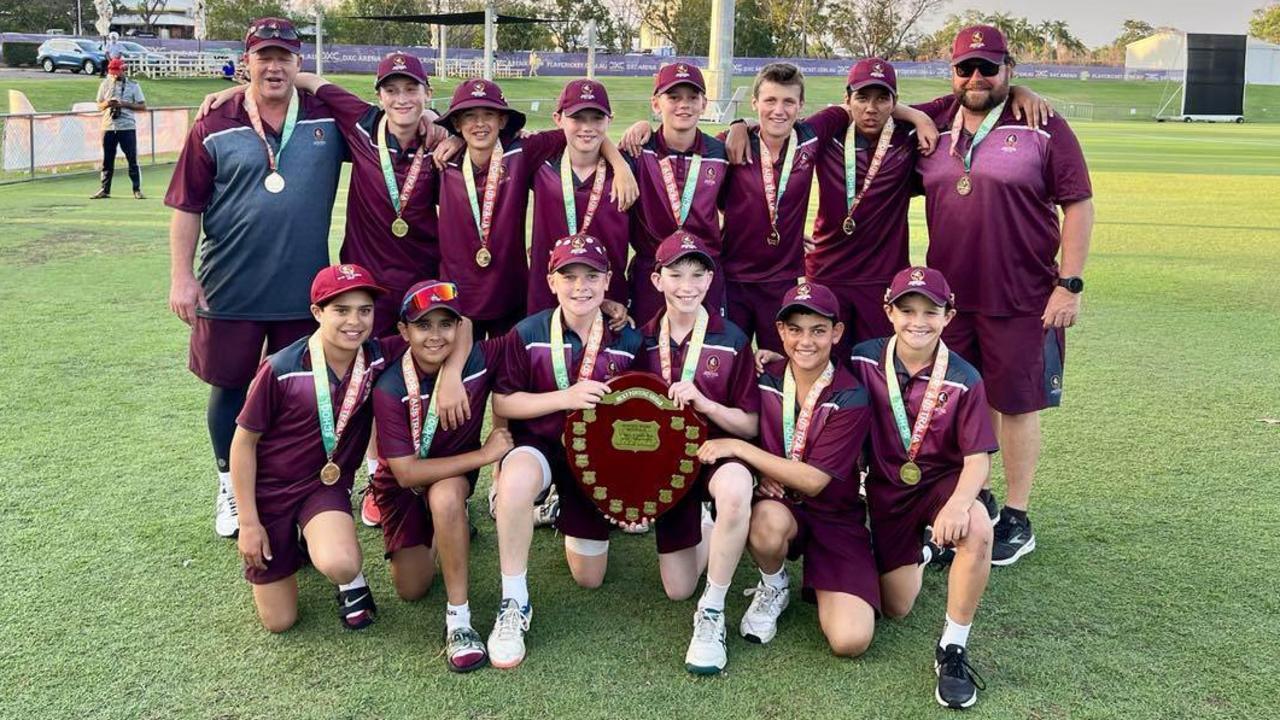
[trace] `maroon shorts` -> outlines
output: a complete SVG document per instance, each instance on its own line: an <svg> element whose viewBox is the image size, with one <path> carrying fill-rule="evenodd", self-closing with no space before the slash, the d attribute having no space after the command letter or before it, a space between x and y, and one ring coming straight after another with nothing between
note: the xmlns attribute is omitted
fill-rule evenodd
<svg viewBox="0 0 1280 720"><path fill-rule="evenodd" d="M879 578L871 546L870 536L861 511L841 515L815 510L807 505L783 501L798 526L797 534L789 544L787 558L793 560L804 558L802 597L809 602L816 602L816 590L846 593L863 599L879 614L880 609Z"/></svg>
<svg viewBox="0 0 1280 720"><path fill-rule="evenodd" d="M1061 401L1065 355L1065 331L1060 328L1044 329L1040 316L1025 316L997 317L964 312L957 314L944 331L943 338L949 348L974 365L982 375L989 405L1001 413L1014 415L1027 413L1058 406Z"/></svg>
<svg viewBox="0 0 1280 720"><path fill-rule="evenodd" d="M374 500L380 511L385 551L384 557L389 558L397 551L419 545L429 547L434 547L434 527L426 493L420 494L400 487L390 488L373 486ZM467 474L470 491L474 492L479 473L477 469Z"/></svg>
<svg viewBox="0 0 1280 720"><path fill-rule="evenodd" d="M784 294L798 283L795 278L753 283L730 281L726 282L726 311L728 319L744 331L750 341L754 336L757 348L782 353L783 347L775 324L778 311Z"/></svg>
<svg viewBox="0 0 1280 720"><path fill-rule="evenodd" d="M674 552L696 546L702 539L702 503L714 501L709 489L709 484L712 477L725 464L737 461L723 460L711 465L703 465L700 470L698 479L681 501L658 518L655 524L655 534L658 545L658 552L662 554Z"/></svg>
<svg viewBox="0 0 1280 720"><path fill-rule="evenodd" d="M245 388L251 383L263 358L313 332L318 327L312 318L276 321L232 320L198 317L191 329L189 348L189 369L207 384L225 388Z"/></svg>
<svg viewBox="0 0 1280 720"><path fill-rule="evenodd" d="M305 556L300 537L300 530L314 517L322 512L333 511L351 513L350 485L341 484L332 486L321 486L289 503L276 507L259 506L260 520L265 530L273 557L264 571L245 566L245 577L251 584L268 584L288 577L296 573L304 565Z"/></svg>
<svg viewBox="0 0 1280 720"><path fill-rule="evenodd" d="M837 346L841 357L848 358L853 347L862 341L889 336L894 332L884 310L884 293L890 282L887 280L882 283L844 284L827 284L839 302L840 319L845 325L843 337Z"/></svg>
<svg viewBox="0 0 1280 720"><path fill-rule="evenodd" d="M878 571L883 574L904 566L919 564L922 558L923 534L926 526L931 526L938 513L954 493L959 479L957 475L949 479L909 488L869 481L867 485L867 498L870 519L872 543Z"/></svg>

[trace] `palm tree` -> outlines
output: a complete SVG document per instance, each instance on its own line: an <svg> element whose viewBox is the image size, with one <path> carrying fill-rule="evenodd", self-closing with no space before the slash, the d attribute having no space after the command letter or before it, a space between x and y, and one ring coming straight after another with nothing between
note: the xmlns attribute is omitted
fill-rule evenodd
<svg viewBox="0 0 1280 720"><path fill-rule="evenodd" d="M1087 48L1082 41L1071 33L1069 26L1064 20L1049 20L1040 24L1038 30L1050 50L1054 61L1061 62L1068 56L1079 56L1087 53Z"/></svg>

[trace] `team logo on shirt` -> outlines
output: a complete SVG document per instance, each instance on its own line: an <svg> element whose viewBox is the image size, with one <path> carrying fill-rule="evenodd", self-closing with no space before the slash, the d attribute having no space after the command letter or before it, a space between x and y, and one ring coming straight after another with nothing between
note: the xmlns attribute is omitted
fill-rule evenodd
<svg viewBox="0 0 1280 720"><path fill-rule="evenodd" d="M710 355L706 361L703 375L709 377L716 377L721 364L719 357L715 355Z"/></svg>
<svg viewBox="0 0 1280 720"><path fill-rule="evenodd" d="M879 63L874 65L870 74L871 77L884 78L885 74L883 69L883 65Z"/></svg>
<svg viewBox="0 0 1280 720"><path fill-rule="evenodd" d="M1062 384L1062 380L1061 376L1056 374L1051 376L1050 381L1051 387L1056 391L1061 390Z"/></svg>
<svg viewBox="0 0 1280 720"><path fill-rule="evenodd" d="M1017 151L1018 136L1014 133L1009 133L1005 139L1005 145L1000 149L1004 152L1009 153L1013 153Z"/></svg>
<svg viewBox="0 0 1280 720"><path fill-rule="evenodd" d="M981 31L974 31L971 36L970 47L972 49L983 48L985 45Z"/></svg>
<svg viewBox="0 0 1280 720"><path fill-rule="evenodd" d="M706 173L706 177L704 181L704 185L713 185L716 181L716 173L714 167L708 167Z"/></svg>
<svg viewBox="0 0 1280 720"><path fill-rule="evenodd" d="M313 137L316 142L323 142L324 140L325 134L323 129L319 127L316 127L313 132Z"/></svg>
<svg viewBox="0 0 1280 720"><path fill-rule="evenodd" d="M482 82L476 82L473 86L471 94L474 97L484 97L486 94L485 84Z"/></svg>

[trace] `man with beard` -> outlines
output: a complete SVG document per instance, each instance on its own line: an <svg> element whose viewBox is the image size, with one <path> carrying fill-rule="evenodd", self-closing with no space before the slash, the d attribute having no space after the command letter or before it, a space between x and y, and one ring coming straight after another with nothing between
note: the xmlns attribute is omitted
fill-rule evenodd
<svg viewBox="0 0 1280 720"><path fill-rule="evenodd" d="M952 280L958 313L943 335L947 345L978 368L986 383L1009 490L996 527L992 563L1009 566L1036 547L1027 513L1030 491L1041 446L1039 410L1058 405L1061 399L1065 329L1076 322L1094 214L1090 179L1080 145L1065 121L1055 116L1034 130L1017 121L1007 100L1014 63L1002 33L992 26L971 26L960 31L953 44L953 99L933 116L941 131L938 152L920 159L916 168L924 188L930 241L926 263Z"/></svg>

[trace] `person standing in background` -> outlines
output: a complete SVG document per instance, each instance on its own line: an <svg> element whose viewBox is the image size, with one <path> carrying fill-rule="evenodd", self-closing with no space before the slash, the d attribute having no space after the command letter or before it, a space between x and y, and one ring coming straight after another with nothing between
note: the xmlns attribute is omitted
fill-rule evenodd
<svg viewBox="0 0 1280 720"><path fill-rule="evenodd" d="M139 166L137 160L136 125L135 112L145 110L145 98L139 84L127 77L127 68L123 60L117 58L110 60L107 70L109 77L100 84L96 99L98 108L102 111L103 147L103 157L100 188L90 199L107 199L110 195L117 147L123 151L127 160L133 195L137 199L144 199L141 189Z"/></svg>

